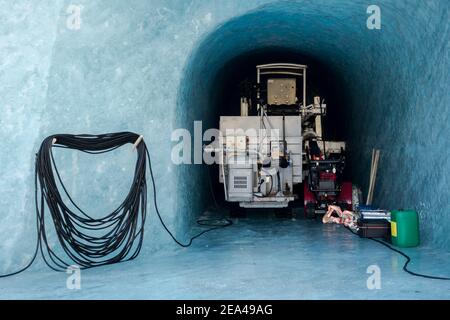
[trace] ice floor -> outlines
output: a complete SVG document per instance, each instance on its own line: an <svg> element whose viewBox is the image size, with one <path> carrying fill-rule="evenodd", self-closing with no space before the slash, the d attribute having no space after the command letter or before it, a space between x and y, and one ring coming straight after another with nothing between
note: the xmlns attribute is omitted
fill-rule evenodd
<svg viewBox="0 0 450 320"><path fill-rule="evenodd" d="M414 277L402 271L404 258L372 241L358 238L341 227L333 225L323 225L319 222L301 219L282 219L269 216L261 217L249 216L234 220L234 225L225 229L213 231L196 240L191 248L171 250L117 265L82 271L81 290L69 290L66 286L67 274L35 268L13 278L0 279L0 299L345 299L450 299L450 282L425 279ZM450 253L436 251L428 248L404 250L414 259L410 266L414 271L444 276L450 276ZM369 290L367 286L367 268L372 265L379 266L381 273L381 289Z"/></svg>

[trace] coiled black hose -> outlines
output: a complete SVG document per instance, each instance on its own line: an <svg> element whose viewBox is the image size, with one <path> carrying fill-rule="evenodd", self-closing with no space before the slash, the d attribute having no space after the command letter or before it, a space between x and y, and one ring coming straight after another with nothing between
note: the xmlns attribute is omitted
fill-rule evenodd
<svg viewBox="0 0 450 320"><path fill-rule="evenodd" d="M130 132L121 132L96 135L80 135L60 134L47 137L42 143L36 156L35 169L35 194L37 239L35 251L29 263L23 268L10 274L0 275L0 278L14 275L24 271L30 267L40 251L46 264L55 271L65 271L68 266L75 264L83 269L131 260L137 257L142 247L147 209L147 197L146 168L148 162L153 190L154 206L159 219L164 228L178 245L185 247L190 246L193 240L206 232L231 225L231 221L226 219L224 223L207 223L218 220L199 220L198 223L203 226L211 226L211 228L203 231L191 238L188 243L184 244L177 240L167 227L162 218L157 205L157 192L151 164L150 154L145 143L138 134ZM112 151L128 143L135 144L137 152L137 158L132 185L124 200L115 210L103 217L99 218L92 217L85 212L77 205L69 194L62 180L54 160L52 149L56 147L76 150L91 154L99 154ZM49 245L46 231L45 208L49 210L55 229L57 237L66 257L60 257ZM76 210L71 209L68 204L64 202L60 189L72 205Z"/></svg>
<svg viewBox="0 0 450 320"><path fill-rule="evenodd" d="M91 217L78 206L69 194L62 180L54 160L52 149L55 147L71 149L92 154L98 154L112 151L126 144L136 142L140 135L129 132L116 133L97 135L73 135L65 134L49 136L42 143L36 157L36 211L38 223L38 241L41 253L47 265L51 268L58 271L65 270L70 264L75 264L83 268L87 268L134 259L141 250L144 232L144 225L147 211L146 156L146 144L142 142L136 146L137 158L132 185L127 195L120 205L110 213L100 218ZM48 243L45 220L45 210L46 206L50 212L59 242L70 262L58 256L51 248ZM64 202L59 185L69 201L78 210L73 210Z"/></svg>

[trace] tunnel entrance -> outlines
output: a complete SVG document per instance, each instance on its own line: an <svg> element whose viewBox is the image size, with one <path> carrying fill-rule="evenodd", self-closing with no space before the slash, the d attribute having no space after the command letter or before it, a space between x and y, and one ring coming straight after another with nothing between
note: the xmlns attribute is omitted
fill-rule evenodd
<svg viewBox="0 0 450 320"><path fill-rule="evenodd" d="M256 67L259 65L275 63L286 63L308 65L308 73L306 90L307 94L307 105L313 104L313 96L320 96L327 105L327 114L323 119L323 139L333 141L346 141L347 136L345 111L345 98L342 94L343 90L336 75L323 64L312 57L308 57L297 51L281 47L268 47L246 52L224 63L218 71L211 85L213 89L210 98L210 105L214 113L213 128L219 128L219 120L221 116L240 116L240 102L241 98L249 88L256 86ZM209 177L216 201L225 205L234 212L241 211L236 204L226 204L224 189L219 180L220 171L219 165L215 164L208 168ZM293 208L303 208L303 184L295 185L295 194L299 197L293 204ZM349 174L346 169L344 176L348 179ZM256 115L256 111L254 110L252 115Z"/></svg>
<svg viewBox="0 0 450 320"><path fill-rule="evenodd" d="M284 6L266 6L262 9L231 20L221 26L204 38L196 48L187 64L179 93L179 104L182 108L177 115L177 127L193 128L193 122L201 119L203 131L209 128L219 128L219 116L240 116L240 100L242 92L242 83L256 83L256 65L272 63L286 63L308 65L307 94L307 105L313 103L313 96L320 95L327 105L327 114L323 121L323 138L334 141L347 141L349 134L348 126L350 117L349 96L346 86L347 82L344 75L333 68L333 61L329 61L321 54L317 54L308 47L307 38L299 37L301 32L293 36L294 25L285 24L294 22L287 12L277 12L276 20L282 22L275 28L269 28L274 22L273 10L277 11ZM219 181L219 165L211 165L178 167L179 175L186 182L178 184L179 192L190 206L189 215L193 218L213 203L213 197L220 203L226 203L223 186ZM346 166L344 178L348 180L351 174ZM303 196L302 190L294 190L297 194ZM212 189L214 197L210 196ZM297 185L297 189L303 187Z"/></svg>
<svg viewBox="0 0 450 320"><path fill-rule="evenodd" d="M320 94L332 95L327 100L330 110L326 121L332 121L334 125L326 124L327 130L332 130L347 142L349 178L367 194L372 149L382 149L374 197L377 206L387 208L415 208L428 223L422 225L424 238L444 247L448 244L448 227L439 221L447 221L448 203L445 191L436 196L436 185L441 190L447 190L446 177L435 168L442 168L442 150L446 150L447 122L441 116L447 114L442 83L448 82L442 67L447 61L440 51L431 54L427 48L447 47L445 24L436 24L435 37L425 29L418 29L414 19L401 19L400 25L393 23L401 10L386 8L392 18L382 28L382 32L366 29L366 7L352 5L333 8L315 3L285 1L266 5L226 21L204 36L193 49L187 62L179 86L175 128L192 128L195 120L202 120L204 128L216 127L218 114L225 108L221 101L215 106L225 87L226 66L233 61L245 61L245 55L276 49L282 59L282 52L293 52L296 56L309 58L329 73L334 88ZM210 203L207 171L201 165L176 167L177 209L183 212L184 231ZM441 5L435 7L433 13L445 20L445 8ZM421 22L427 24L428 15L422 15ZM256 63L246 64L251 71ZM424 72L417 72L417 66L421 66ZM429 149L430 137L434 141ZM422 44L426 40L428 47Z"/></svg>

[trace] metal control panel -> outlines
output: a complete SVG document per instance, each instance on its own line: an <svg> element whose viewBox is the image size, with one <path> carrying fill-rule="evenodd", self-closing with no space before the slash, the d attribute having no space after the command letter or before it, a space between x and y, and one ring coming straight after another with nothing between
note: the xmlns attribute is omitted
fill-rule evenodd
<svg viewBox="0 0 450 320"><path fill-rule="evenodd" d="M280 78L276 79L267 79L267 86L268 104L273 105L292 105L296 103L296 82L295 78Z"/></svg>

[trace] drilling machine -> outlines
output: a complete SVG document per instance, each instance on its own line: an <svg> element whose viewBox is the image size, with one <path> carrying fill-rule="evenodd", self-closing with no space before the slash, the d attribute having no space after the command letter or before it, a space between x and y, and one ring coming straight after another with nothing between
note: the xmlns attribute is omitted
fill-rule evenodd
<svg viewBox="0 0 450 320"><path fill-rule="evenodd" d="M240 100L240 116L220 116L220 135L218 139L204 148L206 152L216 152L219 156L219 180L223 187L226 201L239 203L241 208L260 208L291 209L294 203L303 198L304 211L308 219L325 213L329 204L337 204L346 209L352 209L352 183L343 181L343 173L345 165L345 141L325 141L322 136L322 119L326 114L326 104L317 96L313 98L313 104L307 104L306 89L307 65L283 63L256 65L256 84L244 93Z"/></svg>

